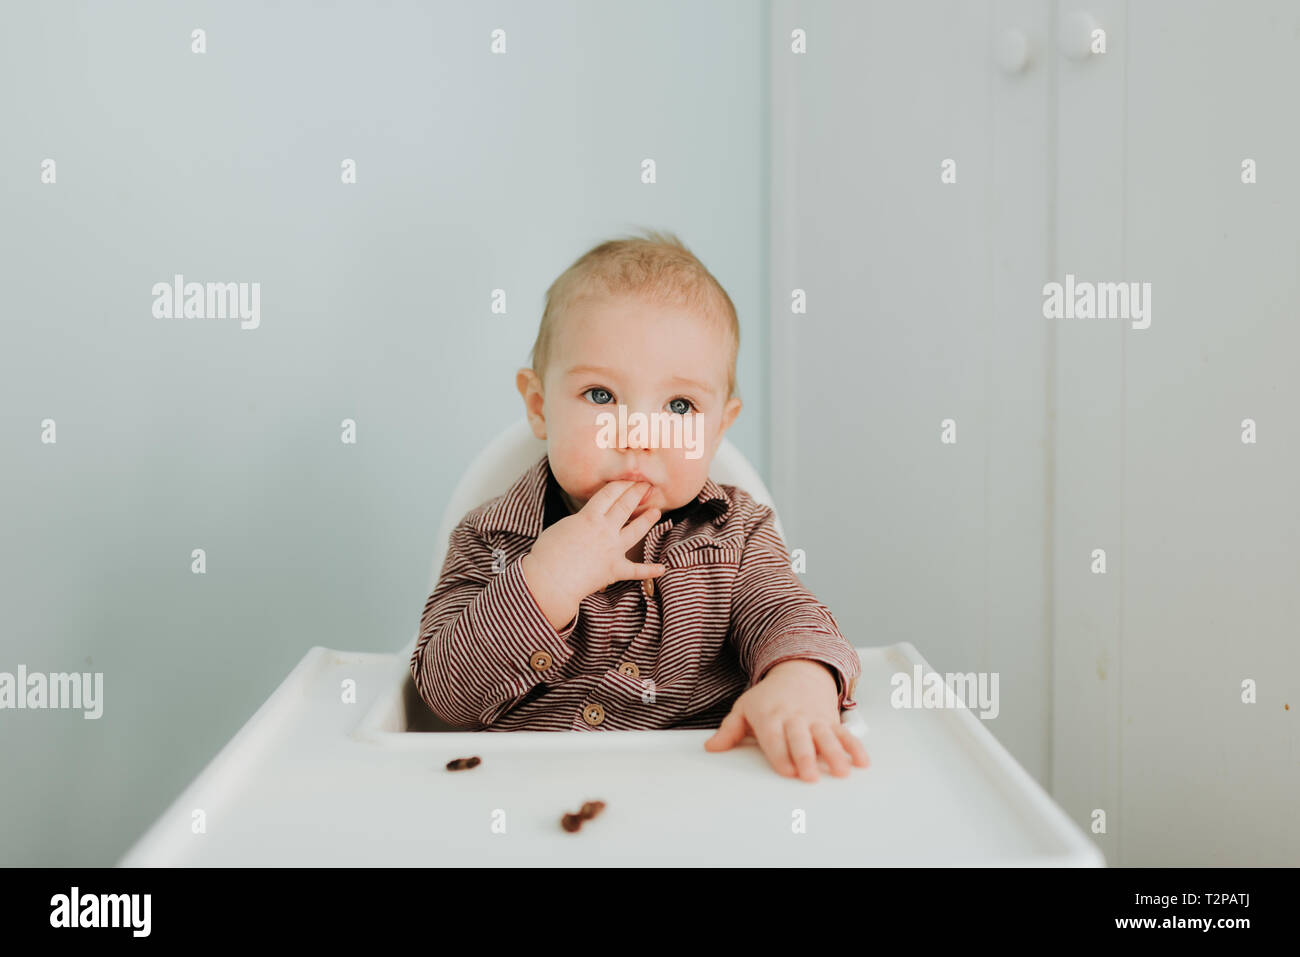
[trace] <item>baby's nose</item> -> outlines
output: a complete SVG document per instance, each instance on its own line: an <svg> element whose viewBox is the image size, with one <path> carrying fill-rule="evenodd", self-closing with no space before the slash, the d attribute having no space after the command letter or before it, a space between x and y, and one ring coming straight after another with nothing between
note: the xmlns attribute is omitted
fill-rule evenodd
<svg viewBox="0 0 1300 957"><path fill-rule="evenodd" d="M631 450L647 449L651 446L649 433L650 423L648 418L633 417L629 414L629 423L624 447Z"/></svg>

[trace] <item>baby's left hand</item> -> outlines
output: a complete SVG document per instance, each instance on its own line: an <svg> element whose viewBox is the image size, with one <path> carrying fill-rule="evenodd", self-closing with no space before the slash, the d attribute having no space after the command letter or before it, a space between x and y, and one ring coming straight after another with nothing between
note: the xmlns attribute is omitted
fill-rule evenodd
<svg viewBox="0 0 1300 957"><path fill-rule="evenodd" d="M868 767L868 757L862 744L839 719L837 680L823 663L806 659L796 659L782 662L770 668L762 680L739 697L713 737L704 742L707 751L727 750L737 744L748 734L752 734L774 769L781 775L813 782L819 780L817 754L825 758L833 776L844 777L849 774L850 760L860 767Z"/></svg>

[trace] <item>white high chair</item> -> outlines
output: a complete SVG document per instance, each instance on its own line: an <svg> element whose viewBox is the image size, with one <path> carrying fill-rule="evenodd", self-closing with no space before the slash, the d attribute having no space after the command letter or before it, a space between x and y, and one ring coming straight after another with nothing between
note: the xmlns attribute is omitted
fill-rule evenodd
<svg viewBox="0 0 1300 957"><path fill-rule="evenodd" d="M807 864L1105 866L1101 852L968 708L898 709L890 704L891 680L933 670L910 643L857 648L863 667L852 716L867 745L872 767L814 784L777 776L751 737L728 751L712 753L702 747L713 730L463 733L443 726L417 695L408 664L418 632L398 655L311 648L271 696L119 862L119 866L479 866L483 864L585 866L691 864L754 866ZM436 584L451 531L468 510L501 493L545 452L545 447L521 421L498 436L465 471L441 517L429 592ZM724 440L711 464L710 476L719 483L736 485L775 510L770 494L742 454ZM606 800L609 807L576 838L559 827L560 814L589 799ZM816 824L792 840L791 807L803 808ZM453 774L445 769L450 758L481 756L482 766ZM193 828L199 810L207 823L206 833Z"/></svg>

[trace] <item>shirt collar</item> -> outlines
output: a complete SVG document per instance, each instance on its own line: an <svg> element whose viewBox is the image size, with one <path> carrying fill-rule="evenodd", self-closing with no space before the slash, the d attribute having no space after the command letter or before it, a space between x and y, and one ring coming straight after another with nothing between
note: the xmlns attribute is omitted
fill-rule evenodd
<svg viewBox="0 0 1300 957"><path fill-rule="evenodd" d="M543 455L506 493L486 507L475 525L480 534L499 531L510 532L532 538L538 537L542 532L547 490L556 483L550 468L548 455ZM706 481L693 501L668 514L679 517L699 506L715 513L711 521L721 525L730 509L731 501L724 489L710 477Z"/></svg>

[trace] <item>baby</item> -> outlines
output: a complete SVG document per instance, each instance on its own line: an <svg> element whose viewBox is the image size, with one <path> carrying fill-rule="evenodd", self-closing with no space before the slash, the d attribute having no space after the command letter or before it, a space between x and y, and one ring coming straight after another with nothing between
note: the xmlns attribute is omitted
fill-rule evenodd
<svg viewBox="0 0 1300 957"><path fill-rule="evenodd" d="M709 476L711 459L742 406L734 385L740 326L729 295L707 270L672 234L652 233L599 244L580 258L550 286L529 368L518 370L517 383L533 433L547 442L547 452L506 493L471 510L453 530L439 580L425 607L411 665L417 691L433 712L450 725L478 730L554 730L716 728L705 749L726 751L751 734L774 769L785 776L817 781L819 755L839 778L868 762L862 743L841 723L841 710L856 707L852 696L862 665L830 613L795 577L771 511L737 486L716 484ZM645 430L644 421L677 427Z"/></svg>

